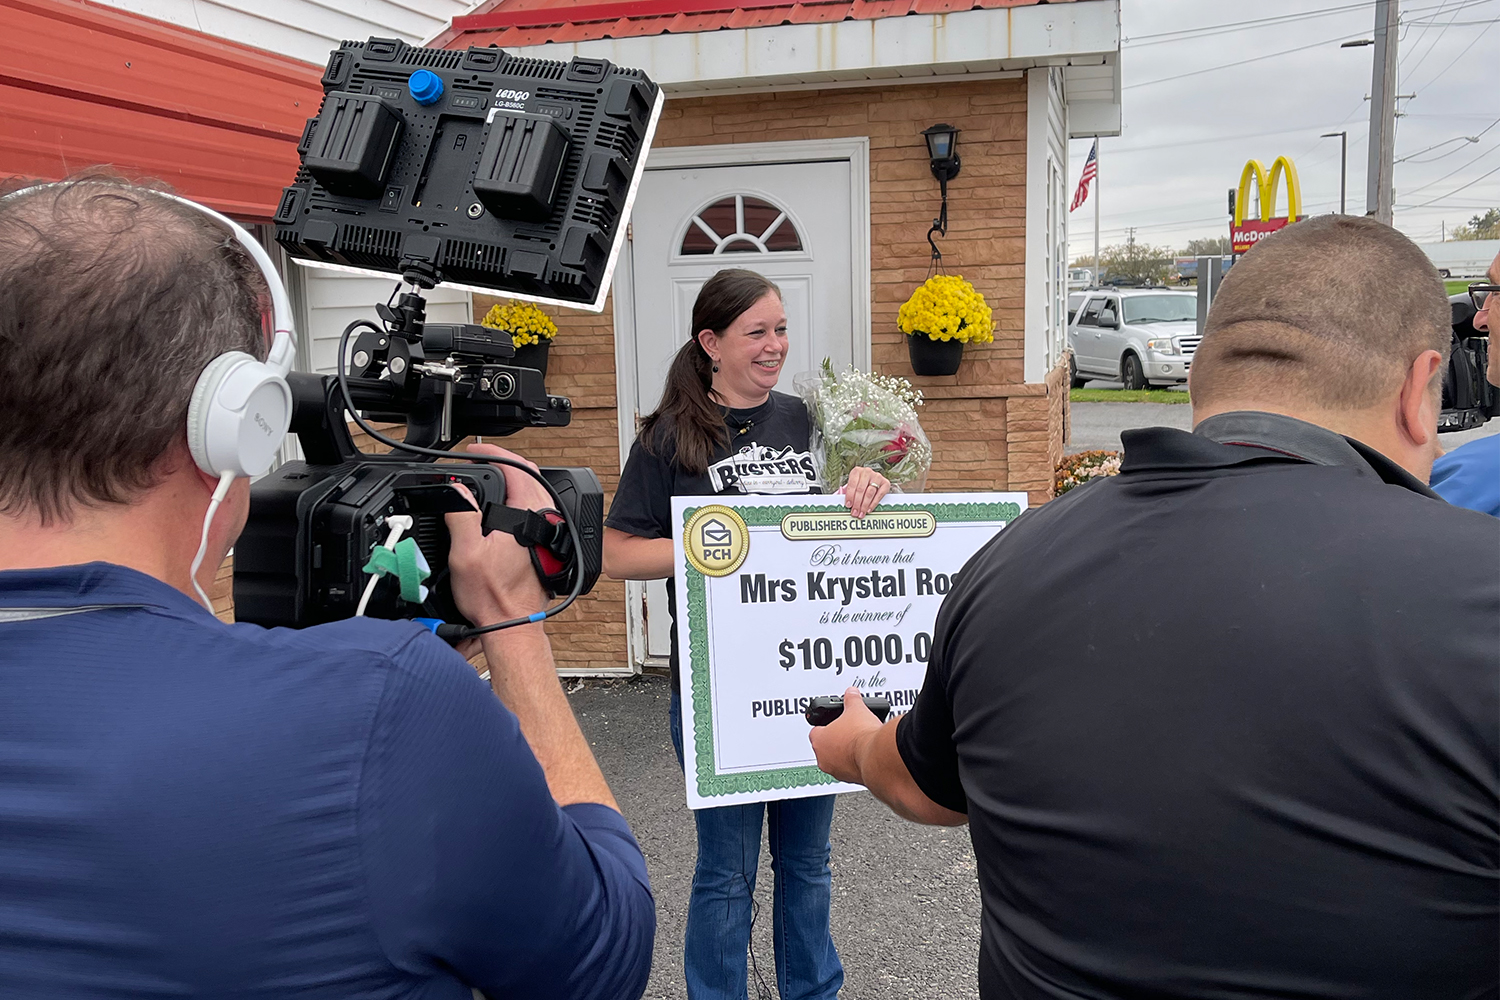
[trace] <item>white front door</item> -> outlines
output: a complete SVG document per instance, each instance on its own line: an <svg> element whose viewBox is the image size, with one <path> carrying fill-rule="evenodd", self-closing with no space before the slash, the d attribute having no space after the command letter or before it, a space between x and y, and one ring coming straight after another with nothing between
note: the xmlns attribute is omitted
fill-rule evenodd
<svg viewBox="0 0 1500 1000"><path fill-rule="evenodd" d="M721 268L740 267L758 271L780 286L788 319L789 357L776 388L793 393L796 376L815 370L826 356L836 366L869 366L867 208L864 143L858 140L840 154L804 152L766 163L766 151L813 144L770 144L736 162L691 163L696 154L733 156L732 150L653 150L632 212L629 317L621 324L617 302L617 337L632 327L631 350L622 350L619 376L622 431L657 406L672 357L689 339L693 303L703 283ZM670 635L663 582L630 588L630 615L638 658L655 660L668 655Z"/></svg>

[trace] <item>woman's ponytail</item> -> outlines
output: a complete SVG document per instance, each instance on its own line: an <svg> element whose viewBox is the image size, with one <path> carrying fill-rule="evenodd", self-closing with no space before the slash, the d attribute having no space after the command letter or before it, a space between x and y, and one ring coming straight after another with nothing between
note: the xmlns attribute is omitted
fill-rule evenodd
<svg viewBox="0 0 1500 1000"><path fill-rule="evenodd" d="M729 437L720 402L712 393L712 361L698 339L698 331L709 330L719 337L740 316L768 294L781 295L778 287L763 275L744 269L723 269L710 278L701 289L694 304L689 341L675 354L668 372L661 400L656 410L643 419L638 437L646 451L660 455L675 441L675 462L693 476L705 473L716 449L728 445Z"/></svg>

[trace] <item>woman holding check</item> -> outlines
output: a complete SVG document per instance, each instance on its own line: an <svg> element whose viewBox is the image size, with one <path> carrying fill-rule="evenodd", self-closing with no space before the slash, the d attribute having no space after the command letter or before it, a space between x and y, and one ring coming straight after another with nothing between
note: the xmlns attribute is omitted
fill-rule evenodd
<svg viewBox="0 0 1500 1000"><path fill-rule="evenodd" d="M810 450L811 420L801 399L775 390L788 349L785 312L777 286L757 272L726 268L707 280L692 311L692 338L674 357L658 409L643 420L605 523L604 572L613 579L668 579L669 608L674 617L672 497L677 495L804 494L819 490ZM746 994L752 894L757 874L762 818L767 820L776 881L773 914L777 984L782 1000L825 1000L836 997L844 976L829 928L831 884L829 835L835 796L826 796L696 810L698 853L687 922L685 962L689 1000L742 1000ZM855 468L843 492L846 504L857 518L869 513L891 488L885 477L867 468ZM680 764L683 758L679 653L674 629L671 647L671 733Z"/></svg>

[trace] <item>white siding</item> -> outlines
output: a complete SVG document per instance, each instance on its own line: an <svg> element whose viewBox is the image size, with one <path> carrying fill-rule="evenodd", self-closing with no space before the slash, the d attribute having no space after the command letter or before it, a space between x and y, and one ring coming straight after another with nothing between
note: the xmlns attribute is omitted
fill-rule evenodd
<svg viewBox="0 0 1500 1000"><path fill-rule="evenodd" d="M344 40L363 40L372 36L399 38L416 44L440 32L454 16L464 14L476 5L472 0L102 0L104 4L320 65L327 63L328 53Z"/></svg>
<svg viewBox="0 0 1500 1000"><path fill-rule="evenodd" d="M399 279L393 275L388 279L347 274L322 268L293 265L289 290L297 315L299 346L298 369L330 374L335 371L338 344L343 331L350 322L362 318L379 322L374 306L388 300ZM438 288L427 292L427 321L435 323L473 323L471 293L447 288Z"/></svg>
<svg viewBox="0 0 1500 1000"><path fill-rule="evenodd" d="M1067 277L1068 173L1067 144L1069 105L1062 68L1053 67L1028 70L1026 247L1023 376L1026 382L1041 382L1062 357L1065 347Z"/></svg>

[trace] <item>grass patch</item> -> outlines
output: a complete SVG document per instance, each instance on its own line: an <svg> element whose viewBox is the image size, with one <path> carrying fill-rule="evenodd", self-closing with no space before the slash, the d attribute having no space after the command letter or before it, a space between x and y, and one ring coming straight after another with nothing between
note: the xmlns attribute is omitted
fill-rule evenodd
<svg viewBox="0 0 1500 1000"><path fill-rule="evenodd" d="M1446 294L1451 295L1466 292L1471 279L1451 279L1445 280Z"/></svg>
<svg viewBox="0 0 1500 1000"><path fill-rule="evenodd" d="M1160 389L1148 390L1102 389L1084 388L1070 390L1070 402L1145 402L1175 404L1190 404L1190 395L1186 392Z"/></svg>

